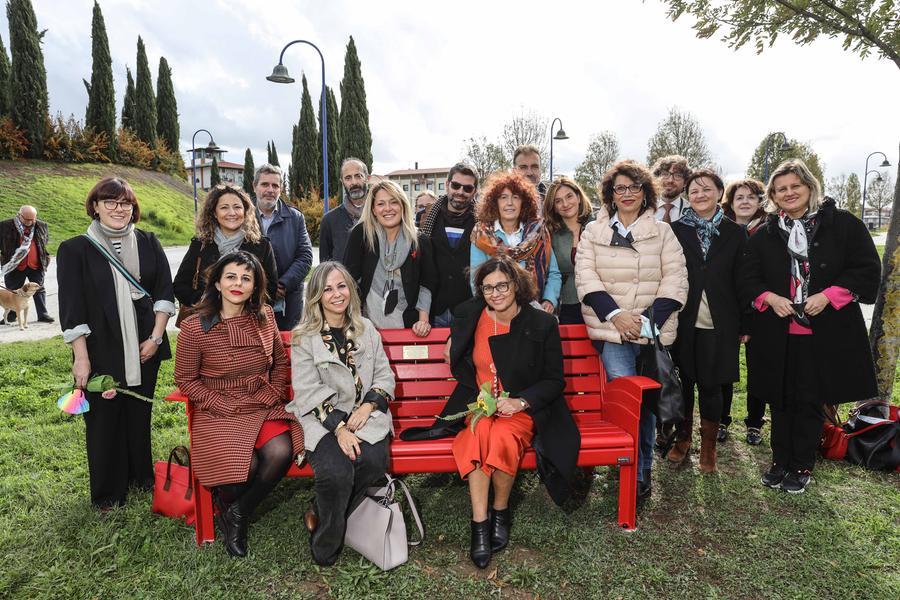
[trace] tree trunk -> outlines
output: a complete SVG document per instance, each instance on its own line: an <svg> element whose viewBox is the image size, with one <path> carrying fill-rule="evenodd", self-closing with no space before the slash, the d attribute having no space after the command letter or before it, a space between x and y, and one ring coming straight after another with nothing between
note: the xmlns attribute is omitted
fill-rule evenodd
<svg viewBox="0 0 900 600"><path fill-rule="evenodd" d="M870 332L870 344L875 361L879 398L887 401L891 400L898 356L900 352L900 272L897 268L900 261L900 200L900 159L898 159L898 175L895 185L892 213L887 235L882 267L882 277L874 310Z"/></svg>

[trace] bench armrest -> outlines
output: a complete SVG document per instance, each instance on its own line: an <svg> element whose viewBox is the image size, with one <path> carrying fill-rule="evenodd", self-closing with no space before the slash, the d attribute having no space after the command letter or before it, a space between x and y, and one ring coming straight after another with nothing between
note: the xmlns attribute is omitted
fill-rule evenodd
<svg viewBox="0 0 900 600"><path fill-rule="evenodd" d="M660 384L652 379L641 376L627 376L615 379L605 385L603 397L603 411L604 419L621 428L631 435L637 445L641 404L645 392L661 388Z"/></svg>
<svg viewBox="0 0 900 600"><path fill-rule="evenodd" d="M172 393L165 397L165 400L171 402L182 402L187 403L188 397L183 394L180 390L176 388Z"/></svg>

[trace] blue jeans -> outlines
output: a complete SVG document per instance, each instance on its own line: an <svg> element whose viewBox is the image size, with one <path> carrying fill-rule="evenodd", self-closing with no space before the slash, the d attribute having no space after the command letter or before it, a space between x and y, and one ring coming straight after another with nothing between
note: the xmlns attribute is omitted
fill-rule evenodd
<svg viewBox="0 0 900 600"><path fill-rule="evenodd" d="M448 309L442 313L438 315L434 315L433 320L433 327L450 327L453 321L452 311Z"/></svg>
<svg viewBox="0 0 900 600"><path fill-rule="evenodd" d="M624 376L637 375L637 359L640 353L641 345L627 342L621 344L609 342L602 342L593 341L594 345L599 348L602 344L600 356L606 370L608 381ZM656 417L647 404L642 404L640 413L638 451L638 481L644 481L645 475L649 478L653 457L653 448L655 436Z"/></svg>

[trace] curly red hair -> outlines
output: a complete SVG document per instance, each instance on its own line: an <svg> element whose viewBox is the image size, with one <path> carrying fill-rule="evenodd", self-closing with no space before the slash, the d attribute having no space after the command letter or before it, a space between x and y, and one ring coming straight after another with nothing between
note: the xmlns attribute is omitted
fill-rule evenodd
<svg viewBox="0 0 900 600"><path fill-rule="evenodd" d="M538 219L538 194L533 184L521 175L515 172L505 172L495 174L488 180L482 190L482 194L478 209L477 218L479 222L491 224L500 219L498 204L499 197L505 189L509 189L512 194L520 197L522 201L520 216L520 223L526 223Z"/></svg>

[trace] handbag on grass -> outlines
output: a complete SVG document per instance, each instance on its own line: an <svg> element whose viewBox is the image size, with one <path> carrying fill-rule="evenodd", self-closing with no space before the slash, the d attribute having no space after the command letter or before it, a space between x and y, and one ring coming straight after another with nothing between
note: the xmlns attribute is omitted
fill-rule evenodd
<svg viewBox="0 0 900 600"><path fill-rule="evenodd" d="M195 513L193 493L193 480L190 465L190 454L187 448L183 446L177 446L171 450L168 461L157 461L154 466L155 476L155 483L152 508L153 512L172 518L184 519L189 526L195 522Z"/></svg>
<svg viewBox="0 0 900 600"><path fill-rule="evenodd" d="M658 329L652 326L654 336L650 343L641 347L638 373L660 383L661 389L645 392L653 410L660 422L666 424L684 421L684 400L679 371L673 360L669 351L661 342ZM652 306L648 311L648 318L651 324L655 323Z"/></svg>
<svg viewBox="0 0 900 600"><path fill-rule="evenodd" d="M408 547L420 544L424 539L424 530L415 504L405 483L386 474L387 484L383 487L373 487L368 489L361 503L348 517L345 535L345 544L355 550L384 571L392 569L408 561ZM419 533L419 541L409 542L404 517L399 503L394 498L397 486L402 489Z"/></svg>

